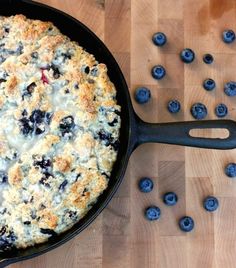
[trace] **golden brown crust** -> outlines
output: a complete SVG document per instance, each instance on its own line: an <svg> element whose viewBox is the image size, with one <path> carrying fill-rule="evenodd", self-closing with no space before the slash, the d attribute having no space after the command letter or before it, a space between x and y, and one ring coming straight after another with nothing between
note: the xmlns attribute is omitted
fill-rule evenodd
<svg viewBox="0 0 236 268"><path fill-rule="evenodd" d="M82 218L96 201L100 194L106 189L113 165L116 159L119 144L120 112L121 108L116 101L116 88L109 79L106 65L96 61L95 57L64 35L50 22L44 22L37 20L31 20L22 15L8 17L0 17L0 119L1 123L0 134L0 186L2 190L3 201L0 207L0 231L3 227L5 232L2 236L9 244L18 248L25 247L46 241L51 235L65 231ZM5 250L0 242L0 251Z"/></svg>

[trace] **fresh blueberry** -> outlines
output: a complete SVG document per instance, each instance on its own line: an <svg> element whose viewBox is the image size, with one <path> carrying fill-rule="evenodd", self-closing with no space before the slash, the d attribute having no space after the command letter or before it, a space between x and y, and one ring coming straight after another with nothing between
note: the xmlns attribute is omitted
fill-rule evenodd
<svg viewBox="0 0 236 268"><path fill-rule="evenodd" d="M166 205L171 206L173 206L177 203L178 199L177 195L173 192L168 192L166 193L165 193L163 197L163 201Z"/></svg>
<svg viewBox="0 0 236 268"><path fill-rule="evenodd" d="M227 96L236 96L236 82L232 81L228 82L227 82L224 87L224 91Z"/></svg>
<svg viewBox="0 0 236 268"><path fill-rule="evenodd" d="M225 168L225 174L229 177L236 177L236 163L229 163Z"/></svg>
<svg viewBox="0 0 236 268"><path fill-rule="evenodd" d="M199 120L204 119L207 115L207 109L205 105L201 103L196 103L192 105L191 109L191 113L194 118Z"/></svg>
<svg viewBox="0 0 236 268"><path fill-rule="evenodd" d="M140 178L139 185L138 183L140 191L146 193L151 192L153 188L153 182L150 178L146 177L145 177L141 179Z"/></svg>
<svg viewBox="0 0 236 268"><path fill-rule="evenodd" d="M234 42L235 38L235 34L233 30L228 29L228 30L223 31L222 38L224 42L228 44Z"/></svg>
<svg viewBox="0 0 236 268"><path fill-rule="evenodd" d="M157 46L164 46L166 44L167 40L167 38L165 34L161 32L158 32L154 34L152 38L153 43Z"/></svg>
<svg viewBox="0 0 236 268"><path fill-rule="evenodd" d="M213 90L216 86L216 84L214 80L209 78L205 80L204 79L203 85L204 89L208 91L209 91Z"/></svg>
<svg viewBox="0 0 236 268"><path fill-rule="evenodd" d="M151 73L153 78L159 80L161 80L166 74L165 68L163 66L159 65L156 65L152 68Z"/></svg>
<svg viewBox="0 0 236 268"><path fill-rule="evenodd" d="M182 50L180 54L181 60L185 63L190 63L194 61L195 57L195 55L194 51L188 48L186 48Z"/></svg>
<svg viewBox="0 0 236 268"><path fill-rule="evenodd" d="M228 109L226 105L222 103L220 104L218 104L215 109L215 113L217 117L221 118L226 116L228 113Z"/></svg>
<svg viewBox="0 0 236 268"><path fill-rule="evenodd" d="M178 113L180 111L181 107L180 102L177 100L172 100L168 102L168 106L167 107L169 112L172 113Z"/></svg>
<svg viewBox="0 0 236 268"><path fill-rule="evenodd" d="M135 99L139 104L143 104L148 102L149 101L151 97L151 93L149 89L145 87L140 87L136 89L135 94Z"/></svg>
<svg viewBox="0 0 236 268"><path fill-rule="evenodd" d="M219 204L219 203L217 198L212 196L209 196L205 198L203 202L203 205L206 210L210 212L214 211L218 208Z"/></svg>
<svg viewBox="0 0 236 268"><path fill-rule="evenodd" d="M159 207L153 206L148 207L145 211L145 215L148 220L152 221L157 220L159 219L161 215L161 211Z"/></svg>
<svg viewBox="0 0 236 268"><path fill-rule="evenodd" d="M214 57L210 54L205 54L203 57L203 61L207 64L212 64L214 60Z"/></svg>
<svg viewBox="0 0 236 268"><path fill-rule="evenodd" d="M181 230L185 232L189 232L193 230L194 226L194 221L191 217L187 216L182 217L179 221L179 226Z"/></svg>

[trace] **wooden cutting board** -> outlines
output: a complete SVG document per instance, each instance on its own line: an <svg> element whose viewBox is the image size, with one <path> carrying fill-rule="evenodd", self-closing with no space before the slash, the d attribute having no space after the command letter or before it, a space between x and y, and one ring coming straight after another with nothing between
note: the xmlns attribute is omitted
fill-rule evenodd
<svg viewBox="0 0 236 268"><path fill-rule="evenodd" d="M224 174L224 166L231 161L236 161L236 150L226 151L195 149L155 144L148 144L140 147L133 153L122 185L109 205L93 224L74 239L62 246L40 257L9 266L13 268L78 268L123 268L127 267L140 268L207 267L236 267L236 180L227 178ZM227 47L221 40L221 32L226 28L236 29L236 0L66 0L40 0L40 2L53 6L70 14L84 23L98 35L112 51L124 73L132 95L137 86L146 86L151 89L152 99L150 103L140 106L133 102L136 111L142 119L153 122L192 120L189 110L193 102L203 102L208 108L208 119L215 119L214 106L223 101L229 108L229 118L236 119L236 99L227 97L223 92L224 81L235 80L236 70L236 43ZM147 222L143 216L143 208L153 204L161 208L162 216L159 222ZM196 226L193 232L186 234L180 231L177 225L177 219L186 214L194 218ZM202 199L209 194L217 196L220 203L220 209L212 214L204 211L202 207ZM178 54L183 47L191 47L196 53L197 59L193 64L184 66L180 61ZM141 176L150 176L155 182L154 190L149 194L140 193L137 188L137 182ZM160 82L156 82L150 75L150 68L156 64L163 64L166 68L168 76ZM152 44L151 37L158 30L165 32L168 37L168 44L160 50ZM179 198L178 204L172 208L164 206L160 197L167 191L175 191ZM166 102L173 98L179 99L182 105L182 112L176 116L170 115L166 109ZM212 92L204 91L201 85L203 80L209 77L215 79L218 87ZM208 52L214 55L215 61L212 67L202 63L202 55Z"/></svg>

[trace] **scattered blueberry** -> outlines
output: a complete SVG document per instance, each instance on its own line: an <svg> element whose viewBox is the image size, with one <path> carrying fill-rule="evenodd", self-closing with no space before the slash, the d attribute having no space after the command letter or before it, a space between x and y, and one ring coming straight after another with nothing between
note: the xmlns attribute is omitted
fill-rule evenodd
<svg viewBox="0 0 236 268"><path fill-rule="evenodd" d="M180 111L181 107L180 102L177 100L172 100L168 102L168 106L167 107L169 112L172 113L178 113Z"/></svg>
<svg viewBox="0 0 236 268"><path fill-rule="evenodd" d="M206 210L210 212L214 211L218 208L219 204L219 203L217 198L212 196L209 196L205 198L203 202L203 205Z"/></svg>
<svg viewBox="0 0 236 268"><path fill-rule="evenodd" d="M148 220L152 221L157 220L159 219L161 215L161 211L159 207L153 206L151 206L147 208L145 212L145 215Z"/></svg>
<svg viewBox="0 0 236 268"><path fill-rule="evenodd" d="M151 73L153 78L159 80L163 78L166 74L165 68L163 66L159 65L156 65L152 68Z"/></svg>
<svg viewBox="0 0 236 268"><path fill-rule="evenodd" d="M236 82L232 81L228 82L227 82L224 87L224 91L227 96L236 96Z"/></svg>
<svg viewBox="0 0 236 268"><path fill-rule="evenodd" d="M37 59L38 59L38 52L32 52L31 55L32 58Z"/></svg>
<svg viewBox="0 0 236 268"><path fill-rule="evenodd" d="M166 44L167 40L167 38L165 34L161 32L158 32L154 34L152 38L153 43L157 46L162 46Z"/></svg>
<svg viewBox="0 0 236 268"><path fill-rule="evenodd" d="M209 78L205 80L204 79L203 85L204 89L208 91L209 91L213 90L216 86L216 84L214 80Z"/></svg>
<svg viewBox="0 0 236 268"><path fill-rule="evenodd" d="M222 103L220 104L218 104L215 109L215 113L217 117L221 118L226 116L228 113L228 109L226 105Z"/></svg>
<svg viewBox="0 0 236 268"><path fill-rule="evenodd" d="M203 57L203 61L207 64L212 64L214 60L214 57L210 54L205 54Z"/></svg>
<svg viewBox="0 0 236 268"><path fill-rule="evenodd" d="M138 183L140 191L146 193L151 192L153 188L153 182L150 178L146 177L145 177L141 179L140 178L139 185Z"/></svg>
<svg viewBox="0 0 236 268"><path fill-rule="evenodd" d="M177 203L178 199L177 195L173 192L168 192L166 193L165 193L163 197L163 201L166 205L171 206L173 206Z"/></svg>
<svg viewBox="0 0 236 268"><path fill-rule="evenodd" d="M199 120L204 119L207 115L207 109L205 105L201 103L196 103L192 105L191 109L191 113L194 118Z"/></svg>
<svg viewBox="0 0 236 268"><path fill-rule="evenodd" d="M233 30L228 29L228 30L223 31L222 36L223 41L228 44L234 42L235 38L235 34Z"/></svg>
<svg viewBox="0 0 236 268"><path fill-rule="evenodd" d="M181 230L185 232L189 232L193 230L194 226L194 221L191 217L187 216L182 217L179 221L179 226Z"/></svg>
<svg viewBox="0 0 236 268"><path fill-rule="evenodd" d="M143 104L148 102L149 101L151 97L151 93L149 89L145 87L140 87L136 89L135 94L135 99L139 104Z"/></svg>
<svg viewBox="0 0 236 268"><path fill-rule="evenodd" d="M236 177L236 163L229 163L225 168L225 174L229 177Z"/></svg>
<svg viewBox="0 0 236 268"><path fill-rule="evenodd" d="M183 62L185 63L189 63L193 62L195 58L195 54L194 51L188 48L186 48L182 50L180 54L180 56Z"/></svg>

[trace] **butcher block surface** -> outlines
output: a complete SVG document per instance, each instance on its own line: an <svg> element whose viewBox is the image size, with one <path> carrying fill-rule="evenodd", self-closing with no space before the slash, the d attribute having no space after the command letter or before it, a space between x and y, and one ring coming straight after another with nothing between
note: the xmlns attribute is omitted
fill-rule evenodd
<svg viewBox="0 0 236 268"><path fill-rule="evenodd" d="M236 266L236 180L228 178L224 175L224 167L227 163L236 161L236 150L224 151L188 148L177 146L154 144L146 144L139 147L131 156L123 183L108 206L91 225L74 239L54 250L37 258L8 266L12 268L163 268L199 268L224 267L228 268ZM236 30L236 0L65 0L41 0L39 1L64 11L87 25L110 49L120 65L126 78L132 97L136 86L145 86L151 89L152 99L148 104L139 105L132 99L135 110L144 121L159 122L193 120L189 111L192 104L196 102L203 102L208 108L208 119L215 119L214 109L217 104L223 102L229 107L229 118L236 119L236 99L225 95L223 91L224 82L236 79L236 43L228 46L222 42L221 34L224 29L229 28ZM179 230L177 222L180 217L186 215L192 216L195 222L195 229L188 234ZM143 215L144 209L150 205L158 205L162 212L160 221L148 222ZM213 213L206 212L202 207L202 199L208 195L215 195L219 200L219 209ZM190 47L195 51L197 58L191 65L184 65L179 58L179 51L185 47ZM136 184L142 176L150 176L154 182L154 190L148 194L141 193ZM168 36L168 44L162 48L155 47L150 39L155 31L163 31ZM161 64L166 67L167 75L162 81L158 82L151 77L150 70L154 64ZM175 191L180 199L175 207L168 207L163 204L161 196L168 191ZM181 102L182 110L179 114L174 116L168 113L166 106L167 102L174 98ZM214 78L218 87L210 93L202 88L202 81L206 78ZM212 53L215 60L212 65L203 64L202 56L206 53ZM207 135L214 135L213 131L209 131Z"/></svg>

